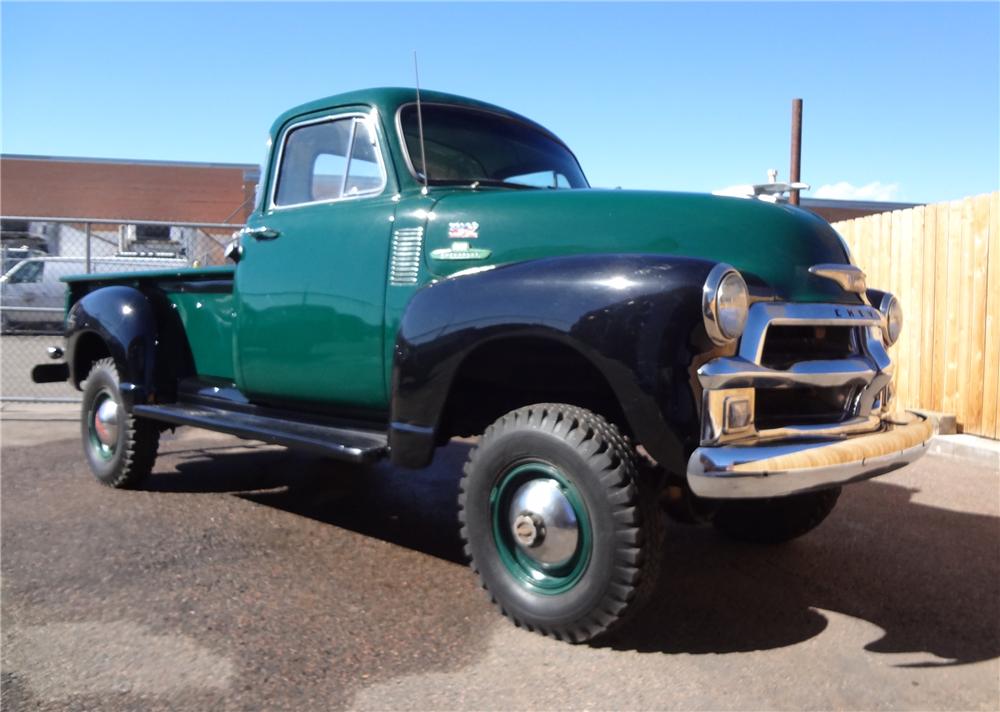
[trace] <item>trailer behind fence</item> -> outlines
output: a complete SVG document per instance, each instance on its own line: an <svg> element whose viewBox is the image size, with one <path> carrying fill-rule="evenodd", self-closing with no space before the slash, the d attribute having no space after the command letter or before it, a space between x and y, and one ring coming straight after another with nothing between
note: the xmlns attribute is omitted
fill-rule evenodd
<svg viewBox="0 0 1000 712"><path fill-rule="evenodd" d="M30 377L31 367L45 359L45 347L61 343L66 285L59 278L71 274L109 272L224 264L223 250L240 224L121 220L92 218L12 217L0 217L0 251L2 255L2 277L0 281L0 401L79 401L80 394L67 384L34 384Z"/></svg>

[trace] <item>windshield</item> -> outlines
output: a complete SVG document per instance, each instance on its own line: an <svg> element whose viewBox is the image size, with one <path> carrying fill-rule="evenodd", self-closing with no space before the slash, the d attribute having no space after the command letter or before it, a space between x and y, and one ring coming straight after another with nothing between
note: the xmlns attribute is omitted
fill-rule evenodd
<svg viewBox="0 0 1000 712"><path fill-rule="evenodd" d="M492 112L462 107L434 104L422 104L422 116L428 183L432 185L478 183L486 185L559 189L589 187L575 158L567 148L545 133L521 121ZM400 112L400 123L410 163L418 178L424 180L416 104L403 106Z"/></svg>

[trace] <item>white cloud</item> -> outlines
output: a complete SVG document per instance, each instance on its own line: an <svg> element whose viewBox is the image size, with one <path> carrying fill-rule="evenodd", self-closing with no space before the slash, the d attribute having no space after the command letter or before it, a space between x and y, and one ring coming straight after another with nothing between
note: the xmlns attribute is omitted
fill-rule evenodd
<svg viewBox="0 0 1000 712"><path fill-rule="evenodd" d="M824 185L813 191L810 197L821 199L848 200L894 201L899 191L899 185L895 183L887 184L876 181L860 186L855 186L845 181Z"/></svg>

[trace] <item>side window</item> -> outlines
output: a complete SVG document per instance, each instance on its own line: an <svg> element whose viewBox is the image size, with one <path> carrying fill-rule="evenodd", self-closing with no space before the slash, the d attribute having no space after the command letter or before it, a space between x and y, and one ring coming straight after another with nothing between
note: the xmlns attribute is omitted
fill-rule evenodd
<svg viewBox="0 0 1000 712"><path fill-rule="evenodd" d="M357 120L355 137L344 194L348 196L374 192L381 188L382 176L374 138L366 121Z"/></svg>
<svg viewBox="0 0 1000 712"><path fill-rule="evenodd" d="M341 155L323 152L318 154L314 159L311 177L311 191L309 197L293 202L307 202L338 199L341 195L341 189L347 165L346 155ZM343 152L346 154L346 144Z"/></svg>
<svg viewBox="0 0 1000 712"><path fill-rule="evenodd" d="M41 281L45 263L39 260L27 260L21 264L19 268L11 274L10 283L33 283Z"/></svg>
<svg viewBox="0 0 1000 712"><path fill-rule="evenodd" d="M368 125L363 119L352 117L303 125L286 132L273 202L277 206L289 206L376 193L382 189L383 175L373 137Z"/></svg>

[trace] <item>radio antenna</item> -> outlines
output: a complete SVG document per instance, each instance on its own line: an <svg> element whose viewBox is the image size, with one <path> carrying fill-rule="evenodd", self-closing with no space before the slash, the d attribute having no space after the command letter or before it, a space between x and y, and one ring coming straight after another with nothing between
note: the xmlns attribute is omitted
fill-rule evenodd
<svg viewBox="0 0 1000 712"><path fill-rule="evenodd" d="M413 53L416 93L416 101L418 124L418 133L421 153L422 173L424 181L423 193L427 195L428 189L428 177L422 119L422 113L419 83L419 75L417 57L417 53L415 49Z"/></svg>

